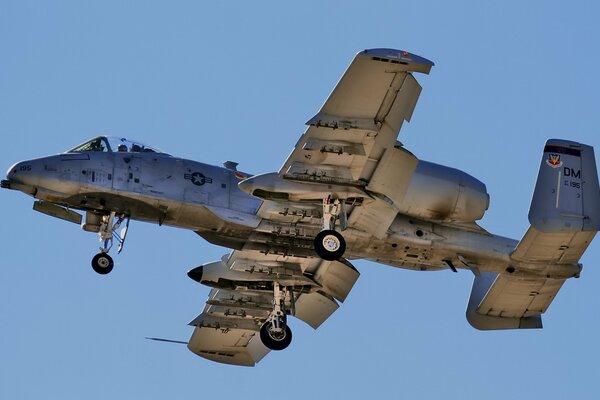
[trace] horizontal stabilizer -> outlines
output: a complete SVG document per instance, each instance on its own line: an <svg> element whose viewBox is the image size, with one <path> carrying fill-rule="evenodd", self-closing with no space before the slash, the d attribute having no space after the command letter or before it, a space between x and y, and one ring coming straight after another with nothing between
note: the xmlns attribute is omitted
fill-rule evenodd
<svg viewBox="0 0 600 400"><path fill-rule="evenodd" d="M546 311L567 278L578 276L582 267L578 262L600 227L600 193L594 151L591 146L565 140L551 139L546 142L529 212L530 227L510 256L512 262L506 273L499 274L486 272L475 278L467 310L467 319L473 327L483 330L530 328L542 328L541 314Z"/></svg>
<svg viewBox="0 0 600 400"><path fill-rule="evenodd" d="M539 231L531 226L519 243L515 250L511 255L512 260L531 263L558 264L577 264L586 249L594 237L596 233L595 231L579 232L553 232L549 233Z"/></svg>
<svg viewBox="0 0 600 400"><path fill-rule="evenodd" d="M481 330L523 329L542 328L542 321L541 314L545 312L565 280L533 278L525 278L488 272L481 272L479 276L475 276L466 314L467 319L474 328Z"/></svg>

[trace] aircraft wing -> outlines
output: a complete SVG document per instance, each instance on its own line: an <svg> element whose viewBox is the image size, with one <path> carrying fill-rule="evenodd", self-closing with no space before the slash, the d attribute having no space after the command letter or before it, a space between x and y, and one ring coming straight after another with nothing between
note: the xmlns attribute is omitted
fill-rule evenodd
<svg viewBox="0 0 600 400"><path fill-rule="evenodd" d="M431 61L405 51L389 49L370 49L357 54L355 58L319 112L307 122L308 128L297 143L294 149L279 171L280 177L291 180L330 184L349 185L362 188L367 192L382 193L381 198L373 198L354 211L348 225L381 237L385 232L398 212L390 204L401 202L417 164L417 158L397 144L397 136L404 121L410 120L422 88L413 76L413 71L428 74L433 65Z"/></svg>
<svg viewBox="0 0 600 400"><path fill-rule="evenodd" d="M188 343L188 348L199 356L222 363L246 366L253 366L263 358L270 350L262 344L259 334L260 329L267 319L273 307L273 282L278 282L289 288L285 303L289 314L296 317L316 329L339 307L339 303L344 301L359 276L359 272L345 260L327 261L316 258L295 257L263 253L251 250L236 250L219 261L199 267L189 273L190 277L213 288L210 293L203 312L190 323L195 329Z"/></svg>
<svg viewBox="0 0 600 400"><path fill-rule="evenodd" d="M429 73L433 62L404 51L388 49L374 49L359 52L319 112L307 122L309 126L278 173L288 179L319 181L327 180L342 183L364 185L370 179L386 149L394 147L400 129L404 121L409 121L421 91L421 87L413 76L411 72Z"/></svg>

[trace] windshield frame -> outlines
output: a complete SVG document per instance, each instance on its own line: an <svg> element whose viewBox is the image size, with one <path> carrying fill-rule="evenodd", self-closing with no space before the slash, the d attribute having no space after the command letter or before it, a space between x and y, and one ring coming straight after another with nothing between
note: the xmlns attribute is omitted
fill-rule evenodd
<svg viewBox="0 0 600 400"><path fill-rule="evenodd" d="M121 153L146 153L170 155L154 147L148 146L141 142L140 141L132 140L122 137L106 136L97 136L65 152L66 153L83 153L92 152Z"/></svg>

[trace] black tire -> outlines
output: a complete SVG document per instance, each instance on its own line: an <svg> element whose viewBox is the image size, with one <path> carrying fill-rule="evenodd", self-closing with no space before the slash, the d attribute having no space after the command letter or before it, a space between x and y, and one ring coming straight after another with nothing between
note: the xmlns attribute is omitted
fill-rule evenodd
<svg viewBox="0 0 600 400"><path fill-rule="evenodd" d="M270 331L271 323L267 322L260 328L260 338L263 344L268 348L272 350L278 351L283 350L289 346L292 340L292 333L290 328L286 324L285 329L285 333L283 338L276 338L271 335Z"/></svg>
<svg viewBox="0 0 600 400"><path fill-rule="evenodd" d="M106 253L97 253L93 258L91 262L91 266L96 273L103 275L110 273L114 267L114 263L112 258Z"/></svg>
<svg viewBox="0 0 600 400"><path fill-rule="evenodd" d="M334 230L322 230L315 238L314 243L315 251L320 258L330 261L336 260L343 256L346 249L346 243L342 235L338 232Z"/></svg>

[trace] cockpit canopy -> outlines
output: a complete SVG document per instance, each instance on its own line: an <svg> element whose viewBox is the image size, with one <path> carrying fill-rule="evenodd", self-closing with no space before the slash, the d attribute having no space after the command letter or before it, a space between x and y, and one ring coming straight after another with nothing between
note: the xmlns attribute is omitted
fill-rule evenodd
<svg viewBox="0 0 600 400"><path fill-rule="evenodd" d="M99 136L75 147L75 148L68 150L67 153L84 152L120 152L143 153L154 153L167 154L157 149L149 146L148 146L140 142L129 140L125 138L112 137L108 136Z"/></svg>

